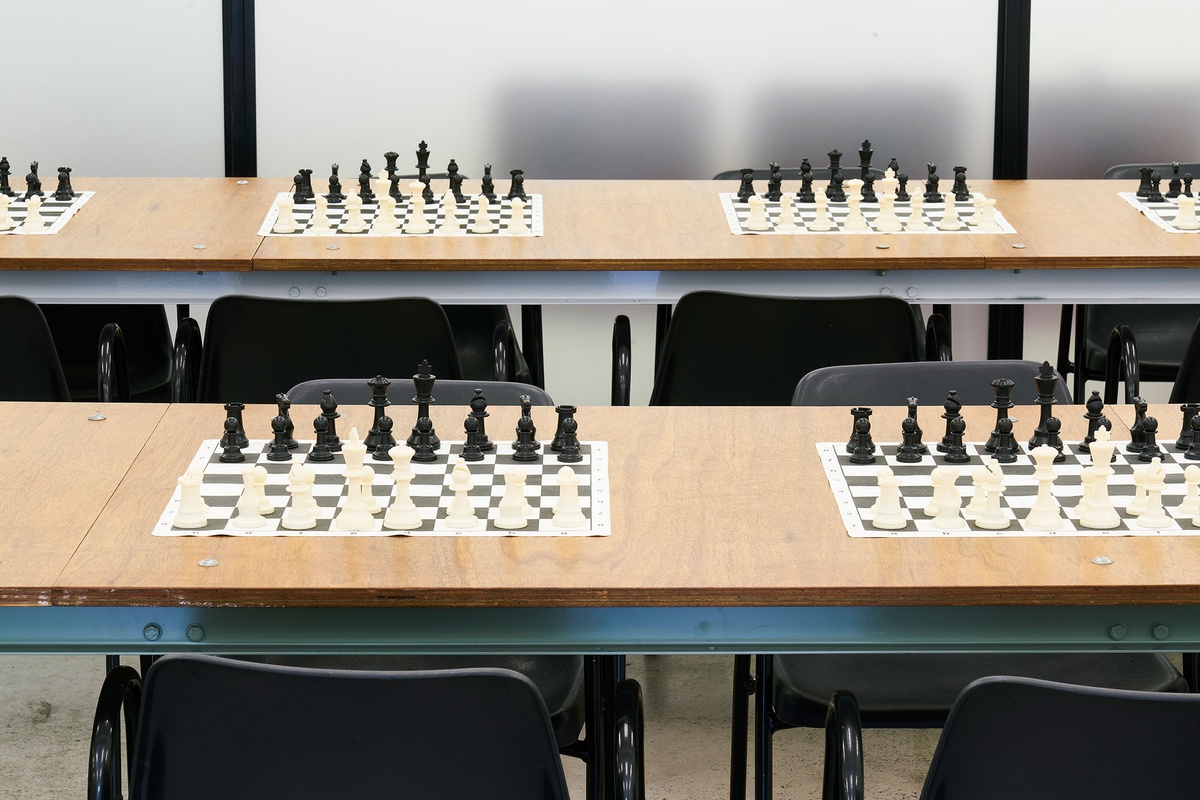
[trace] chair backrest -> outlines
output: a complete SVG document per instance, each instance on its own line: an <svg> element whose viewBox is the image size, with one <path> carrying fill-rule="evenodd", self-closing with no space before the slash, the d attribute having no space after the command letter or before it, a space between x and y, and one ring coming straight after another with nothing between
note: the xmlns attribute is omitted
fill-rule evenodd
<svg viewBox="0 0 1200 800"><path fill-rule="evenodd" d="M1170 403L1200 402L1200 321L1194 328L1186 351L1182 359L1169 399ZM1140 354L1140 336L1138 342Z"/></svg>
<svg viewBox="0 0 1200 800"><path fill-rule="evenodd" d="M908 362L924 358L918 310L895 296L836 298L773 297L703 291L686 294L675 307L665 339L650 400L650 405L787 405L800 378L815 368L844 363Z"/></svg>
<svg viewBox="0 0 1200 800"><path fill-rule="evenodd" d="M497 669L392 672L314 669L251 663L200 655L167 656L154 663L146 677L129 790L130 800L246 800L271 797L315 797L512 798L565 799L567 795L560 758L545 706L533 682L517 672Z"/></svg>
<svg viewBox="0 0 1200 800"><path fill-rule="evenodd" d="M495 380L499 378L528 382L530 375L530 369L518 344L508 307L504 305L445 305L444 309L453 331L464 378L475 380ZM505 353L508 360L504 373L498 374L497 370L495 346L497 337L502 335L505 343Z"/></svg>
<svg viewBox="0 0 1200 800"><path fill-rule="evenodd" d="M963 405L989 405L995 398L990 381L1004 377L1014 381L1012 400L1019 405L1033 404L1038 394L1034 378L1042 367L1038 362L1019 360L994 360L990 361L930 361L901 364L842 365L817 369L803 376L795 388L791 404L799 406L843 406L856 405L879 406L904 406L908 397L917 397L927 406L939 405L954 389ZM1055 400L1061 404L1071 404L1071 396L1065 381L1055 372L1058 382L1055 389Z"/></svg>
<svg viewBox="0 0 1200 800"><path fill-rule="evenodd" d="M133 400L164 401L170 400L170 384L172 372L172 338L165 307L160 304L137 305L85 304L48 304L41 307L51 330L72 398L76 400L97 400L97 342L105 325L116 324L123 334L130 386L130 395Z"/></svg>
<svg viewBox="0 0 1200 800"><path fill-rule="evenodd" d="M70 401L70 392L55 348L55 344L43 313L35 303L23 297L7 296L0 298L0 338L6 345L0 353L0 401ZM92 341L91 379L94 387L97 381L97 348L100 334L98 329Z"/></svg>
<svg viewBox="0 0 1200 800"><path fill-rule="evenodd" d="M1140 180L1140 168L1149 167L1160 174L1164 181L1169 181L1173 174L1173 163L1148 164L1141 163L1139 164L1123 164L1115 165L1107 169L1103 175L1103 179L1127 180L1125 179ZM1185 173L1190 173L1200 182L1200 162L1180 163L1179 174L1181 178ZM1165 182L1162 189L1166 189Z"/></svg>
<svg viewBox="0 0 1200 800"><path fill-rule="evenodd" d="M948 798L1054 800L1069 797L1110 800L1138 797L1194 797L1200 784L1200 759L1195 759L1195 742L1200 740L1200 695L1129 691L1075 686L1025 678L989 677L970 684L958 698L943 729L921 796L923 800L944 800Z"/></svg>
<svg viewBox="0 0 1200 800"><path fill-rule="evenodd" d="M482 389L489 405L520 405L522 395L528 396L532 404L538 406L553 406L554 402L544 390L531 384L498 381L440 380L435 383L433 393L439 405L467 405L473 396L476 389ZM365 404L372 398L366 378L352 379L341 378L309 380L294 386L286 393L293 404L320 404L325 389L331 390L339 404ZM395 404L407 403L415 391L410 382L393 379L389 391L389 398Z"/></svg>
<svg viewBox="0 0 1200 800"><path fill-rule="evenodd" d="M278 392L317 376L353 378L362 375L411 375L425 359L438 376L454 380L462 377L453 334L442 307L427 298L393 298L347 301L284 300L225 295L213 301L207 318L196 399L202 402L270 402Z"/></svg>

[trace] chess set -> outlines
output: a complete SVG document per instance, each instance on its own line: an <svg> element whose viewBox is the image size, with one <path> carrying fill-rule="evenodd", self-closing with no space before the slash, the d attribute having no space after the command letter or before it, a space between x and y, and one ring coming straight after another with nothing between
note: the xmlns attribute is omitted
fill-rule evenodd
<svg viewBox="0 0 1200 800"><path fill-rule="evenodd" d="M13 190L10 185L10 166L7 158L0 157L0 235L46 235L58 233L89 199L93 196L95 192L74 192L70 182L70 167L58 168L58 182L56 190L52 193L42 191L37 162L31 163L24 192Z"/></svg>
<svg viewBox="0 0 1200 800"><path fill-rule="evenodd" d="M830 202L825 212L826 224L815 224L819 214L816 205L791 202L792 225L780 224L781 218L786 218L784 201L765 201L763 207L764 225L750 227L752 208L751 203L739 201L735 193L721 193L720 198L732 234L739 235L745 234L788 235L819 233L842 234L867 234L890 233L915 234L956 234L999 233L1015 234L1016 230L999 211L992 210L993 226L985 230L972 221L975 215L974 199L953 202L957 224L943 226L946 216L946 204L914 206L910 201L895 203L894 207L899 229L885 230L877 226L881 208L878 203L861 204L862 225L848 225L852 210L846 202Z"/></svg>
<svg viewBox="0 0 1200 800"><path fill-rule="evenodd" d="M1166 193L1161 190L1161 181L1165 177L1150 167L1139 167L1141 178L1136 192L1118 192L1119 196L1164 230L1171 233L1200 233L1200 222L1197 218L1196 209L1197 197L1192 191L1193 176L1189 173L1180 174L1180 165L1174 162Z"/></svg>

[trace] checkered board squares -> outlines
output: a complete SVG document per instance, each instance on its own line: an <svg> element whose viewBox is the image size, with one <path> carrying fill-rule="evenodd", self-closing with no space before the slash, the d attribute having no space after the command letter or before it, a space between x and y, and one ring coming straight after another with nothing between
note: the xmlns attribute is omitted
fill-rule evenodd
<svg viewBox="0 0 1200 800"><path fill-rule="evenodd" d="M32 231L21 228L28 214L28 205L22 191L15 197L9 197L8 217L13 221L13 227L0 231L0 235L46 235L58 233L78 211L95 193L90 191L76 193L73 199L66 201L55 200L52 193L46 193L42 200L40 214L45 224L42 230Z"/></svg>
<svg viewBox="0 0 1200 800"><path fill-rule="evenodd" d="M1162 229L1171 233L1193 234L1200 233L1200 230L1186 230L1175 227L1173 223L1178 211L1177 203L1170 199L1165 199L1161 202L1150 203L1143 198L1138 198L1136 192L1120 192L1119 195Z"/></svg>
<svg viewBox="0 0 1200 800"><path fill-rule="evenodd" d="M818 443L817 450L847 530L851 537L987 537L1072 536L1158 536L1200 535L1190 518L1179 518L1174 511L1186 494L1183 470L1190 463L1177 452L1164 453L1162 464L1166 472L1166 486L1162 494L1163 504L1176 523L1168 529L1154 530L1139 527L1125 508L1134 496L1133 467L1144 464L1118 446L1115 460L1110 465L1115 474L1108 478L1109 495L1121 518L1119 527L1109 530L1094 530L1080 526L1075 508L1083 492L1080 475L1092 463L1089 455L1065 446L1066 462L1054 465L1056 477L1052 492L1061 507L1065 522L1058 531L1027 530L1022 523L1036 499L1035 465L1023 446L1016 462L1000 465L1005 475L1001 506L1012 522L1008 529L992 530L976 527L974 516L964 511L973 494L971 470L984 465L989 457L981 443L965 445L971 462L958 465L947 465L929 442L931 454L918 463L899 463L895 457L898 444L876 444L876 464L851 464L845 443ZM935 466L956 466L962 468L956 483L962 502L967 527L954 531L935 530L923 511L933 495L931 472ZM870 509L878 497L877 472L886 464L901 481L901 505L908 522L902 530L882 530L872 527Z"/></svg>
<svg viewBox="0 0 1200 800"><path fill-rule="evenodd" d="M293 197L289 191L277 195L258 233L259 236L365 236L388 237L421 236L514 236L518 237L543 236L544 230L541 195L529 195L523 214L528 229L527 233L510 233L508 229L512 216L511 202L500 195L489 204L488 213L494 232L487 234L470 233L470 229L475 221L479 205L479 195L469 195L464 203L458 204L456 213L462 230L451 232L442 228L445 219L440 196L425 206L424 215L432 230L427 234L408 234L403 230L413 211L408 195L396 205L395 216L397 221L395 230L373 231L373 223L380 206L376 203L363 203L362 210L365 231L356 233L348 233L340 230L347 210L345 201L328 205L329 231L318 234L308 233L315 208L314 204L298 204L293 207L293 216L297 224L297 231L290 233L277 233L272 231L279 214L278 202L282 199Z"/></svg>
<svg viewBox="0 0 1200 800"><path fill-rule="evenodd" d="M842 226L849 213L848 203L828 203L826 213L834 227L827 231L810 231L807 227L816 217L815 205L796 202L794 196L792 205L796 229L789 231L774 230L774 226L782 210L782 203L778 201L766 201L766 212L773 229L765 231L750 230L744 226L750 212L749 204L737 201L735 193L720 193L720 199L732 234L790 235L799 234L879 234L873 227L880 210L878 203L861 203L860 209L869 227L865 230L845 230ZM944 231L936 229L943 219L944 203L924 203L921 208L927 227L920 230L902 230L898 234L974 234L985 233L966 223L974 213L974 202L962 201L955 204L962 226L956 231ZM896 215L902 225L907 225L912 212L910 204L906 201L894 203ZM998 229L986 233L1016 234L1016 231L997 209L994 216Z"/></svg>
<svg viewBox="0 0 1200 800"><path fill-rule="evenodd" d="M333 527L332 519L346 497L345 460L339 452L331 462L307 462L313 441L302 442L293 452L293 462L303 463L316 473L313 495L320 508L316 528L303 531L286 530L279 523L291 496L286 490L292 462L268 461L269 441L251 440L244 463L220 463L219 440L205 440L192 462L203 469L201 494L210 510L208 526L197 529L177 529L171 525L181 500L177 486L152 533L161 536L548 536L608 536L610 527L607 442L581 442L582 462L563 465L543 442L538 462L514 462L511 442L495 442L496 448L481 461L467 463L473 478L469 497L481 522L471 529L450 529L443 520L454 496L449 484L463 444L443 441L436 462L410 464L415 475L409 492L425 523L417 530L395 531L381 527L393 489L391 461L375 461L368 452L364 463L375 470L372 494L384 510L377 514L370 530L346 531ZM262 528L238 529L232 523L243 487L242 470L261 465L269 472L265 491L275 510ZM525 529L503 530L493 526L504 491L504 471L518 468L526 473L525 498L534 511ZM567 529L556 527L551 518L558 499L558 471L569 465L579 478L580 505L588 523L583 527Z"/></svg>

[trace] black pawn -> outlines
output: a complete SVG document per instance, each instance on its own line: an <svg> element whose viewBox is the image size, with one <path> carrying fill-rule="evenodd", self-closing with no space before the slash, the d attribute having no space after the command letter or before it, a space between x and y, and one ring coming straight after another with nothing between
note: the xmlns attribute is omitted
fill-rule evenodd
<svg viewBox="0 0 1200 800"><path fill-rule="evenodd" d="M849 462L859 464L876 462L876 457L874 453L875 447L870 434L871 424L868 416L856 417L854 424L854 435Z"/></svg>
<svg viewBox="0 0 1200 800"><path fill-rule="evenodd" d="M524 189L524 183L523 170L519 169L510 170L511 180L509 191L505 198L511 200L518 197L523 201L529 201Z"/></svg>
<svg viewBox="0 0 1200 800"><path fill-rule="evenodd" d="M826 190L827 197L830 202L834 202L845 203L847 199L844 189L844 176L840 174L832 175Z"/></svg>
<svg viewBox="0 0 1200 800"><path fill-rule="evenodd" d="M492 165L487 163L484 167L484 173L481 182L481 195L487 197L490 203L496 203L496 198L493 178L491 174Z"/></svg>
<svg viewBox="0 0 1200 800"><path fill-rule="evenodd" d="M815 203L815 195L812 188L814 177L810 169L803 169L800 175L801 187L796 196L797 203L810 204Z"/></svg>
<svg viewBox="0 0 1200 800"><path fill-rule="evenodd" d="M1000 433L999 426L1000 420L1004 419L1008 420L1010 432L1012 423L1008 418L1008 410L1015 406L1011 401L1011 394L1015 383L1009 379L996 379L990 383L995 396L994 400L990 405L997 410L997 424L991 435L985 444L985 450L990 453L995 451Z"/></svg>
<svg viewBox="0 0 1200 800"><path fill-rule="evenodd" d="M1011 418L1003 417L998 420L995 433L997 441L993 455L999 463L1012 463L1016 461L1019 451L1017 443L1013 434L1013 424Z"/></svg>
<svg viewBox="0 0 1200 800"><path fill-rule="evenodd" d="M1161 191L1161 184L1162 176L1157 172L1151 172L1151 188L1150 193L1146 200L1151 203L1163 203L1165 199Z"/></svg>
<svg viewBox="0 0 1200 800"><path fill-rule="evenodd" d="M1190 423L1192 435L1192 444L1183 456L1189 460L1200 460L1200 413L1192 418Z"/></svg>
<svg viewBox="0 0 1200 800"><path fill-rule="evenodd" d="M1045 428L1047 435L1044 445L1056 448L1057 454L1053 460L1053 463L1061 463L1066 461L1066 455L1064 451L1064 443L1060 436L1061 426L1061 421L1057 418L1052 416L1047 419Z"/></svg>
<svg viewBox="0 0 1200 800"><path fill-rule="evenodd" d="M912 419L915 427L915 439L914 444L919 454L929 454L928 446L924 444L922 440L923 432L919 425L917 417L918 405L917 398L911 396L908 400L908 418Z"/></svg>
<svg viewBox="0 0 1200 800"><path fill-rule="evenodd" d="M944 412L940 417L945 420L945 432L942 440L937 446L937 450L941 452L949 452L952 436L951 424L954 419L960 417L962 404L958 397L956 390L950 390L944 405Z"/></svg>
<svg viewBox="0 0 1200 800"><path fill-rule="evenodd" d="M531 418L523 415L519 420L517 426L517 439L514 444L512 457L514 461L523 462L537 461L539 457L535 445L535 432Z"/></svg>
<svg viewBox="0 0 1200 800"><path fill-rule="evenodd" d="M10 183L11 167L10 163L6 157L0 157L0 193L11 197L15 195Z"/></svg>
<svg viewBox="0 0 1200 800"><path fill-rule="evenodd" d="M231 417L235 418L237 423L236 434L236 443L239 448L246 448L249 444L249 440L245 432L243 422L243 412L245 407L245 403L235 402L225 403L224 408L227 413L227 417Z"/></svg>
<svg viewBox="0 0 1200 800"><path fill-rule="evenodd" d="M327 389L323 391L322 400L320 404L322 415L327 421L327 429L326 442L330 451L336 453L341 451L341 443L336 430L336 420L341 417L337 410L338 404L331 391Z"/></svg>
<svg viewBox="0 0 1200 800"><path fill-rule="evenodd" d="M284 417L285 421L285 436L288 449L298 449L299 443L294 437L294 423L290 417L290 412L291 402L284 392L276 395L278 414Z"/></svg>
<svg viewBox="0 0 1200 800"><path fill-rule="evenodd" d="M869 418L872 413L872 409L868 407L852 408L851 413L853 417L852 430L851 436L847 444L846 449L848 453L853 453L859 444L858 433L859 435L859 427L858 423L859 419L867 419L868 423L866 429L869 435L870 427ZM871 454L876 449L868 434L867 440Z"/></svg>
<svg viewBox="0 0 1200 800"><path fill-rule="evenodd" d="M895 176L898 182L896 197L896 202L906 202L911 200L911 197L907 190L907 184L910 177L905 173L900 173Z"/></svg>
<svg viewBox="0 0 1200 800"><path fill-rule="evenodd" d="M345 200L345 196L341 189L341 182L338 174L339 166L336 162L331 165L331 173L328 182L328 191L326 198L329 203L338 203Z"/></svg>
<svg viewBox="0 0 1200 800"><path fill-rule="evenodd" d="M577 407L570 405L558 405L555 409L558 416L558 421L554 438L550 446L551 450L557 452L562 450L564 439L563 427L565 419L572 418L577 411Z"/></svg>
<svg viewBox="0 0 1200 800"><path fill-rule="evenodd" d="M770 168L770 176L768 182L768 190L765 198L770 201L779 201L782 196L781 186L783 179L779 164L771 161Z"/></svg>
<svg viewBox="0 0 1200 800"><path fill-rule="evenodd" d="M748 202L749 198L755 195L755 191L753 185L753 168L741 168L741 179L737 195L737 200L744 203Z"/></svg>
<svg viewBox="0 0 1200 800"><path fill-rule="evenodd" d="M307 458L308 461L321 463L334 460L334 454L329 448L327 439L329 427L329 420L323 415L318 415L313 422L315 440L314 445Z"/></svg>
<svg viewBox="0 0 1200 800"><path fill-rule="evenodd" d="M1079 449L1083 452L1090 452L1090 444L1095 441L1095 434L1100 426L1102 420L1106 420L1103 411L1104 405L1098 391L1092 391L1091 395L1085 405L1087 411L1084 415L1084 419L1088 421L1088 428L1086 436L1079 445Z"/></svg>
<svg viewBox="0 0 1200 800"><path fill-rule="evenodd" d="M1161 459L1165 456L1156 440L1158 424L1157 419L1147 415L1143 420L1143 446L1137 457L1139 461L1149 462L1156 458Z"/></svg>
<svg viewBox="0 0 1200 800"><path fill-rule="evenodd" d="M436 375L432 374L431 367L428 362L423 360L419 365L417 373L412 376L416 395L410 401L418 405L418 422L423 418L429 418L429 406L436 401L432 393L436 380ZM430 443L434 450L440 449L440 440L431 426L429 433ZM416 448L418 433L417 426L414 426L411 434L407 441L410 447Z"/></svg>
<svg viewBox="0 0 1200 800"><path fill-rule="evenodd" d="M861 197L861 201L865 203L874 203L878 202L878 198L874 190L874 184L876 179L873 174L868 173L862 180L862 186L860 191Z"/></svg>
<svg viewBox="0 0 1200 800"><path fill-rule="evenodd" d="M54 195L54 199L61 201L70 201L74 196L70 182L70 175L71 169L68 167L58 167L58 183Z"/></svg>
<svg viewBox="0 0 1200 800"><path fill-rule="evenodd" d="M488 404L482 389L476 389L469 403L471 410L470 415L478 421L478 445L481 451L487 452L494 449L494 443L489 440L485 428L485 421L489 414L486 409Z"/></svg>
<svg viewBox="0 0 1200 800"><path fill-rule="evenodd" d="M529 446L535 451L541 448L541 444L536 439L536 427L532 421L531 412L532 404L529 395L520 395L521 414L517 429L519 441L522 425L528 420L528 428L530 432L530 442ZM518 443L514 442L514 450Z"/></svg>
<svg viewBox="0 0 1200 800"><path fill-rule="evenodd" d="M1172 163L1172 175L1169 181L1169 189L1165 196L1172 199L1178 197L1181 193L1181 180L1179 172L1180 166L1178 162Z"/></svg>
<svg viewBox="0 0 1200 800"><path fill-rule="evenodd" d="M565 463L576 463L582 461L582 456L577 436L577 421L572 417L567 417L563 422L563 445L557 456L557 461Z"/></svg>
<svg viewBox="0 0 1200 800"><path fill-rule="evenodd" d="M916 421L913 417L906 417L902 423L902 442L897 450L896 460L901 463L915 463L921 461L922 456L918 448L919 430Z"/></svg>
<svg viewBox="0 0 1200 800"><path fill-rule="evenodd" d="M416 435L416 443L414 449L413 461L422 462L433 462L437 460L437 455L432 443L433 425L429 417L424 416L419 418L415 427Z"/></svg>
<svg viewBox="0 0 1200 800"><path fill-rule="evenodd" d="M967 463L971 460L963 443L966 426L965 420L960 416L956 416L948 422L949 437L950 439L944 459L946 463Z"/></svg>
<svg viewBox="0 0 1200 800"><path fill-rule="evenodd" d="M378 428L378 437L375 449L372 453L372 459L378 461L392 461L389 450L397 444L392 432L393 426L393 420L385 414L380 416L376 421Z"/></svg>
<svg viewBox="0 0 1200 800"><path fill-rule="evenodd" d="M928 175L925 185L924 199L926 203L939 203L944 200L944 196L938 191L940 182L940 179L936 171L937 168L935 163L927 163Z"/></svg>
<svg viewBox="0 0 1200 800"><path fill-rule="evenodd" d="M1193 436L1191 424L1192 419L1200 412L1200 404L1192 403L1185 403L1179 407L1183 415L1181 430L1178 438L1175 444L1176 449L1182 450L1186 450L1190 448L1193 442Z"/></svg>
<svg viewBox="0 0 1200 800"><path fill-rule="evenodd" d="M963 202L970 201L972 198L966 180L966 168L961 166L954 166L954 181L952 189L956 201Z"/></svg>
<svg viewBox="0 0 1200 800"><path fill-rule="evenodd" d="M274 437L267 456L268 461L291 461L291 454L287 445L286 418L282 415L277 415L272 418L271 425Z"/></svg>
<svg viewBox="0 0 1200 800"><path fill-rule="evenodd" d="M371 188L371 183L372 177L371 167L367 159L363 159L360 169L360 173L358 178L359 190L358 195L364 204L374 203L376 197Z"/></svg>
<svg viewBox="0 0 1200 800"><path fill-rule="evenodd" d="M240 463L246 460L238 441L238 435L241 425L240 421L234 416L230 416L225 419L224 428L225 433L221 441L223 449L222 453L219 457L219 461L223 463Z"/></svg>
<svg viewBox="0 0 1200 800"><path fill-rule="evenodd" d="M1139 397L1134 397L1133 402L1135 413L1135 420L1129 429L1130 441L1126 446L1126 452L1140 454L1145 444L1144 425L1148 408L1147 402Z"/></svg>
<svg viewBox="0 0 1200 800"><path fill-rule="evenodd" d="M461 456L462 460L469 462L475 462L482 461L485 457L483 451L480 449L478 441L480 422L474 415L468 415L464 421L465 441Z"/></svg>

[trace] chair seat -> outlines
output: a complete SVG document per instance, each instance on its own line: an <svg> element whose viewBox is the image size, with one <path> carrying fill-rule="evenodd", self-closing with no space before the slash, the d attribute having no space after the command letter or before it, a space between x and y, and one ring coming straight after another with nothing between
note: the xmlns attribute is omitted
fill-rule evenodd
<svg viewBox="0 0 1200 800"><path fill-rule="evenodd" d="M1187 683L1166 657L1158 654L1051 654L900 654L798 655L776 656L773 660L775 712L780 721L792 726L823 727L830 696L837 690L851 690L858 699L863 727L940 727L957 697L967 685L981 677L996 675L1018 676L1107 688L1149 691L1187 692Z"/></svg>

